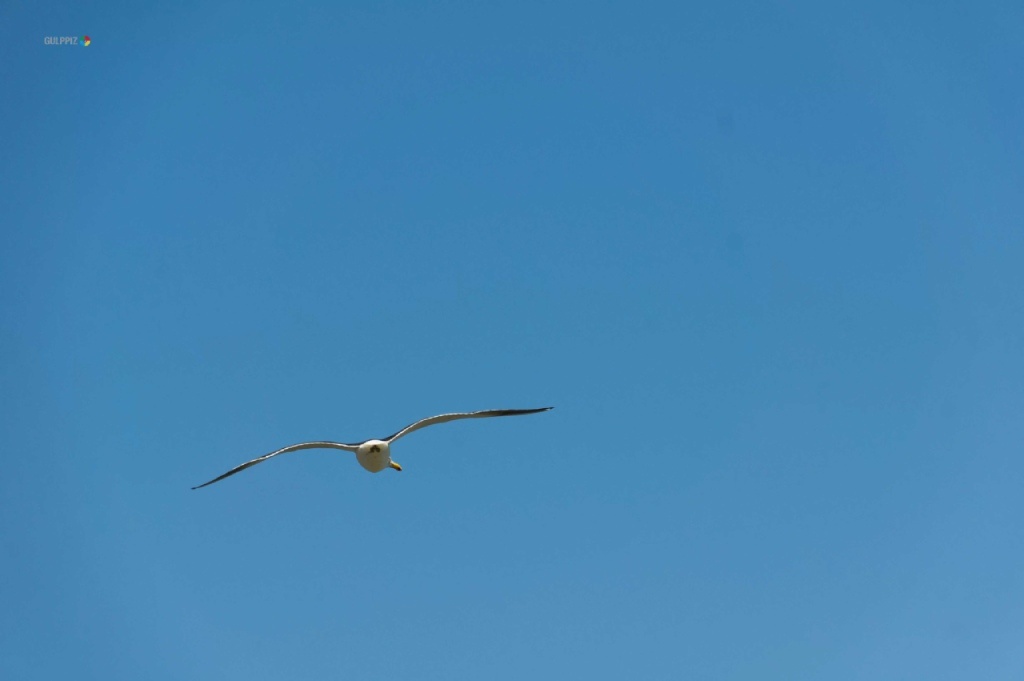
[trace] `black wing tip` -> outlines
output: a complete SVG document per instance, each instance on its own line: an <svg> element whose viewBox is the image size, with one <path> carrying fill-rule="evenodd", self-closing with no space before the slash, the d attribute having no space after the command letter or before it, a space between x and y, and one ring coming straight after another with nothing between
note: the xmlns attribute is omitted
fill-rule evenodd
<svg viewBox="0 0 1024 681"><path fill-rule="evenodd" d="M483 415L498 416L527 415L549 411L555 407L542 407L544 408L522 409L508 409L486 410L482 412L477 412L477 414Z"/></svg>
<svg viewBox="0 0 1024 681"><path fill-rule="evenodd" d="M218 477L200 485L191 488L192 490L196 490L213 484L228 477L238 471L232 471L228 473Z"/></svg>

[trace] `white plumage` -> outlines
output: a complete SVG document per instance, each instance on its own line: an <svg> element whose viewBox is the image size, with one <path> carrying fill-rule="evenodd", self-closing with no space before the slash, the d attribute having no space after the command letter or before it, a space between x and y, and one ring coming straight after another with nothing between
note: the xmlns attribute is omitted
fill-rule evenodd
<svg viewBox="0 0 1024 681"><path fill-rule="evenodd" d="M488 410L473 412L443 414L422 419L383 439L373 439L354 444L350 444L327 441L306 442L288 446L244 463L209 481L191 489L198 489L214 483L257 464L279 455L296 451L321 448L338 449L355 453L357 460L362 467L373 473L389 468L401 471L402 467L390 458L390 445L401 437L428 426L460 419L494 417L532 414L550 410L554 407L519 410Z"/></svg>

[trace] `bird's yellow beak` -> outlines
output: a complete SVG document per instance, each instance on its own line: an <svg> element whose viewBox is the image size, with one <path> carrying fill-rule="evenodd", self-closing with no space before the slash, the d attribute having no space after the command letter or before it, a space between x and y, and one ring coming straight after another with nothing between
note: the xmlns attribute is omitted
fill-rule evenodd
<svg viewBox="0 0 1024 681"><path fill-rule="evenodd" d="M389 466L397 471L401 471L403 470L401 466L397 463L393 461L389 462Z"/></svg>

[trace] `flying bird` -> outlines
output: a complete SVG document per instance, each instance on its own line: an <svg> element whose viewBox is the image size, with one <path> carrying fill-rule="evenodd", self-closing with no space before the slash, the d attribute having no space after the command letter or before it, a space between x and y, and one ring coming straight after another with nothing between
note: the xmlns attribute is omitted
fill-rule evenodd
<svg viewBox="0 0 1024 681"><path fill-rule="evenodd" d="M403 468L390 457L390 445L402 437L422 428L433 425L461 419L524 415L548 411L554 407L532 409L488 410L464 413L450 413L425 418L413 423L383 439L371 439L360 443L350 444L326 441L305 442L288 446L244 463L209 481L192 489L198 489L214 483L276 456L300 450L326 448L355 452L358 463L370 473L377 473L389 467L399 472Z"/></svg>

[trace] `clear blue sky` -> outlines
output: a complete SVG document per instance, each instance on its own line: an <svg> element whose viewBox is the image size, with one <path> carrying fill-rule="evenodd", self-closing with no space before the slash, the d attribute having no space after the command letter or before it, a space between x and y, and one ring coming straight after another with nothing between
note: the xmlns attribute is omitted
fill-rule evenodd
<svg viewBox="0 0 1024 681"><path fill-rule="evenodd" d="M5 386L0 504L0 662L6 679L709 679L735 680L1020 679L1024 669L1024 85L1024 12L1018 2L681 3L527 3L475 3L176 3L158 8L119 3L6 3L0 11L0 216L0 381ZM417 432L394 447L405 471L369 475L343 452L306 452L277 459L198 492L188 489L248 459L302 439L366 440L440 411L553 406L554 412L521 418L457 423ZM45 36L91 36L89 48L44 46Z"/></svg>

